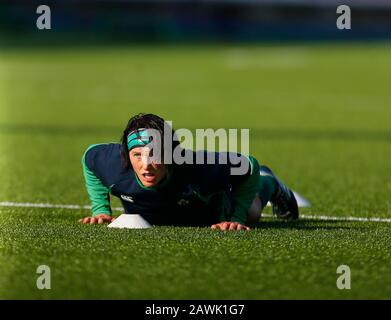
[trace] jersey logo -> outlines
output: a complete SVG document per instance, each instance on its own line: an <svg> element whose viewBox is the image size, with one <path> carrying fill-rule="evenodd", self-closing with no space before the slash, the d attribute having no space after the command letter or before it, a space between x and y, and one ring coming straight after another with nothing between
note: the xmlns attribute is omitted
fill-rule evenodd
<svg viewBox="0 0 391 320"><path fill-rule="evenodd" d="M122 199L129 202L134 203L134 201L132 197L131 196L121 195L121 199Z"/></svg>
<svg viewBox="0 0 391 320"><path fill-rule="evenodd" d="M189 201L184 199L180 199L177 203L178 205L183 206L190 204L189 203Z"/></svg>

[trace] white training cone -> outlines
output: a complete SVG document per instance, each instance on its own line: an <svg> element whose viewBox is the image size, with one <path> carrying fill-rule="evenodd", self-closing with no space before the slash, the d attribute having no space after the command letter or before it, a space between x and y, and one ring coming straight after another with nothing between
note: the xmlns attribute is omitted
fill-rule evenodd
<svg viewBox="0 0 391 320"><path fill-rule="evenodd" d="M107 226L110 228L118 228L137 229L141 229L153 227L140 215L136 214L123 214L118 217L112 222Z"/></svg>

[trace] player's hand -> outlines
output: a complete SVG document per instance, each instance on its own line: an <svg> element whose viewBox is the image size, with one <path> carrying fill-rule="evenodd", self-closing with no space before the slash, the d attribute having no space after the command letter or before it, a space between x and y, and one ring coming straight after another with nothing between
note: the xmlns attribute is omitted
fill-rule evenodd
<svg viewBox="0 0 391 320"><path fill-rule="evenodd" d="M99 224L110 223L116 218L106 214L99 214L95 216L90 216L80 219L79 218L79 223L86 224Z"/></svg>
<svg viewBox="0 0 391 320"><path fill-rule="evenodd" d="M211 227L212 229L227 230L251 230L251 228L241 224L237 222L234 222L224 221L217 224L213 224Z"/></svg>

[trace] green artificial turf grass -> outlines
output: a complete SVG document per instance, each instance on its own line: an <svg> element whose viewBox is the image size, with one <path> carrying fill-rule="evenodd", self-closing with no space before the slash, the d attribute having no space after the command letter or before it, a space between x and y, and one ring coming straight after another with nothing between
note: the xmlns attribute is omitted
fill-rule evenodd
<svg viewBox="0 0 391 320"><path fill-rule="evenodd" d="M201 47L190 48L130 47L3 50L0 57L0 201L39 202L88 205L80 163L83 152L91 144L118 140L129 117L138 112L153 112L173 121L175 128L250 128L250 151L260 162L269 166L290 186L311 201L312 206L301 211L306 214L365 217L391 217L391 181L387 173L391 171L391 120L389 81L391 46L378 44L330 45L319 46ZM390 277L390 223L302 221L291 224L267 220L251 233L220 233L206 229L161 227L150 230L110 230L100 226L80 226L74 222L88 212L53 209L1 208L0 213L0 298L247 298L251 299L322 298L391 298ZM35 288L36 267L47 263L52 269L52 291L40 291ZM352 290L339 291L336 287L336 268L342 264L350 265L352 272ZM120 203L113 198L114 207Z"/></svg>
<svg viewBox="0 0 391 320"><path fill-rule="evenodd" d="M289 223L268 218L251 232L229 232L215 231L205 228L157 227L145 230L127 230L109 229L104 226L78 225L79 213L60 210L12 208L0 210L1 252L1 268L7 276L1 280L2 287L1 298L76 299L165 299L312 299L391 298L391 276L389 272L391 261L390 243L391 231L387 223L301 221ZM36 268L42 264L50 266L52 275L51 290L37 290L36 285ZM351 290L337 290L337 267L344 264L351 268Z"/></svg>

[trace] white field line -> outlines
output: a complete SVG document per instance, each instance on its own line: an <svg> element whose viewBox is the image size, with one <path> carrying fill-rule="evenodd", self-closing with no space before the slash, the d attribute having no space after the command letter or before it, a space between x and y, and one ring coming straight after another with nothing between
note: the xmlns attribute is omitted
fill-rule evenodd
<svg viewBox="0 0 391 320"><path fill-rule="evenodd" d="M56 208L76 210L90 210L92 206L85 205L61 204L39 203L30 203L8 202L0 202L0 207L15 207L38 208ZM321 220L328 221L326 220L339 221L348 221L371 222L382 222L391 223L391 218L367 217L354 217L350 216L344 217L317 215L300 215L301 218L313 220ZM112 207L112 211L123 211L123 208L119 207ZM272 217L272 214L262 214L263 217Z"/></svg>
<svg viewBox="0 0 391 320"><path fill-rule="evenodd" d="M334 221L348 221L369 222L382 222L391 223L391 218L368 217L359 217L347 216L343 217L343 216L339 217L335 216L313 215L310 215L300 214L300 218L304 219L315 220L320 220L325 221L329 220ZM262 214L262 217L273 217L273 215L269 214Z"/></svg>
<svg viewBox="0 0 391 320"><path fill-rule="evenodd" d="M0 207L17 207L38 208L59 208L63 209L80 210L91 210L91 206L86 205L82 206L82 205L65 204L61 204L39 203L29 203L9 202L0 202ZM114 211L123 211L123 208L117 207L112 207L113 212Z"/></svg>

